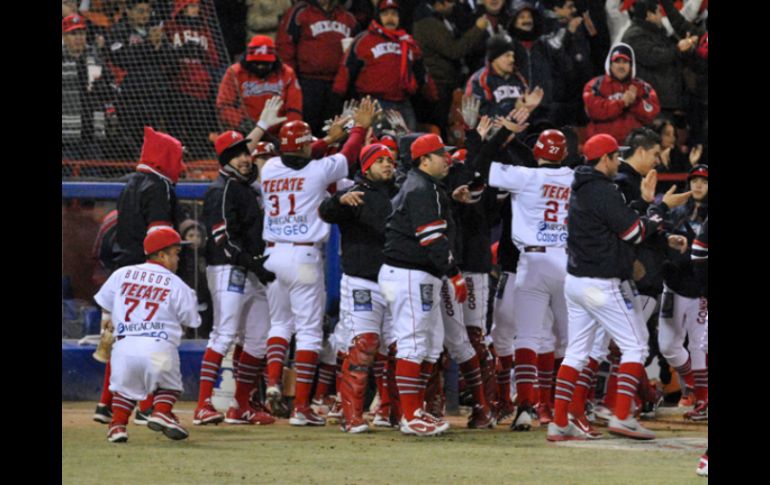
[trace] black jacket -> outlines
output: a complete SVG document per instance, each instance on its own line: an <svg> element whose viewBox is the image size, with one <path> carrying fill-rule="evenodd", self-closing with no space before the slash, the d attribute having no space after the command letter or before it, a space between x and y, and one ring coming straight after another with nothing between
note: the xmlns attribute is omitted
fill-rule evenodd
<svg viewBox="0 0 770 485"><path fill-rule="evenodd" d="M701 286L701 295L708 298L708 216L701 227L700 233L697 235L692 248L692 259L694 271L696 279Z"/></svg>
<svg viewBox="0 0 770 485"><path fill-rule="evenodd" d="M451 211L451 201L444 189L443 184L418 168L412 168L398 193L392 201L393 211L386 221L386 240L384 252L385 263L392 266L423 271L429 273L438 278L455 276L459 270L451 249L455 239L455 225Z"/></svg>
<svg viewBox="0 0 770 485"><path fill-rule="evenodd" d="M621 193L609 178L591 166L584 165L576 168L574 181L572 185L568 215L568 261L567 270L570 275L581 277L631 279L635 251L633 246L652 236L659 230L668 211L668 207L664 203L650 205L646 216L640 217L634 210L627 206Z"/></svg>
<svg viewBox="0 0 770 485"><path fill-rule="evenodd" d="M347 275L363 278L376 282L380 268L383 262L383 248L385 244L385 221L392 211L391 200L398 190L392 183L376 183L357 174L355 185L344 191L338 192L332 197L325 200L319 207L319 214L324 221L338 225L341 233L342 265L343 272ZM364 204L356 207L340 204L341 196L351 191L364 191Z"/></svg>
<svg viewBox="0 0 770 485"><path fill-rule="evenodd" d="M640 294L656 298L663 290L663 267L668 246L666 234L660 231L635 247L636 253L636 259L644 267L645 275L639 280L635 282ZM643 177L629 164L624 162L620 164L619 172L614 181L623 195L628 206L636 211L637 215L644 215L650 205L641 197L641 184Z"/></svg>
<svg viewBox="0 0 770 485"><path fill-rule="evenodd" d="M705 203L695 215L695 201L691 198L687 203L672 210L669 219L673 225L671 233L686 236L688 241L688 251L682 254L672 248L668 252L668 258L664 266L664 274L666 285L676 293L684 297L693 298L701 296L702 286L695 274L694 265L691 259L692 244L708 214L708 207Z"/></svg>
<svg viewBox="0 0 770 485"><path fill-rule="evenodd" d="M261 255L264 251L265 244L262 238L263 222L263 212L259 204L258 194L248 183L238 180L220 169L219 175L206 192L203 209L203 221L206 227L207 236L205 257L208 265L233 265L248 267L253 256Z"/></svg>
<svg viewBox="0 0 770 485"><path fill-rule="evenodd" d="M175 189L170 181L154 173L136 172L127 176L127 182L119 197L117 205L118 217L116 238L113 250L115 254L115 267L119 268L124 266L143 263L146 259L143 246L143 241L150 226L171 226L178 228L179 217Z"/></svg>

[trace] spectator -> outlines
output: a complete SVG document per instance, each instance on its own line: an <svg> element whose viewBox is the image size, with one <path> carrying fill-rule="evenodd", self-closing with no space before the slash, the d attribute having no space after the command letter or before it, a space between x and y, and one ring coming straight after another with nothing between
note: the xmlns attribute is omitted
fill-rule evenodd
<svg viewBox="0 0 770 485"><path fill-rule="evenodd" d="M221 127L228 130L233 129L247 134L253 129L267 101L274 96L280 96L283 101L283 108L279 114L287 117L289 121L302 120L302 92L293 69L282 63L280 58L276 55L274 41L269 37L262 35L255 35L251 40L242 59L228 68L220 84L216 105Z"/></svg>
<svg viewBox="0 0 770 485"><path fill-rule="evenodd" d="M514 56L517 68L522 73L529 84L543 87L544 97L538 115L547 114L547 109L551 104L553 92L553 77L551 63L549 56L549 48L543 37L543 16L533 5L526 1L518 3L513 12L511 20L508 26L508 31L514 42ZM533 119L538 119L536 115Z"/></svg>
<svg viewBox="0 0 770 485"><path fill-rule="evenodd" d="M678 43L673 39L669 38L662 23L663 17L659 9L658 0L637 0L630 10L632 21L631 25L623 36L623 42L629 45L634 51L638 60L638 75L650 84L658 94L660 102L661 111L667 115L681 117L683 105L683 89L681 55L687 49L692 48L692 42Z"/></svg>
<svg viewBox="0 0 770 485"><path fill-rule="evenodd" d="M486 66L473 74L468 81L466 87L466 95L472 95L481 100L479 114L483 116L506 116L516 108L526 107L529 111L534 111L543 99L543 90L538 86L530 93L528 82L515 65L514 46L511 38L506 35L498 35L490 38L487 44Z"/></svg>
<svg viewBox="0 0 770 485"><path fill-rule="evenodd" d="M321 130L325 120L329 119L341 111L342 103L338 96L332 92L333 81L343 57L343 39L349 39L352 43L352 36L357 33L358 25L354 16L338 4L338 0L300 0L285 13L280 25L276 41L277 53L284 63L294 69L302 88L303 98L303 119L309 124L315 136L321 136Z"/></svg>
<svg viewBox="0 0 770 485"><path fill-rule="evenodd" d="M430 122L440 127L443 138L447 136L446 130L454 90L462 87L464 66L462 60L470 51L477 47L483 48L484 31L491 23L483 14L476 21L475 26L462 35L449 17L454 7L453 0L430 0L420 5L415 12L414 36L424 53L425 64L436 84L438 92L438 103L431 103ZM502 0L485 0L497 2L502 6Z"/></svg>
<svg viewBox="0 0 770 485"><path fill-rule="evenodd" d="M199 0L176 0L170 21L165 24L165 31L172 48L175 64L171 72L171 83L174 112L170 129L171 133L182 141L192 158L202 158L213 154L208 139L209 132L216 131L214 107L210 100L213 95L212 71L219 65L219 58L214 38Z"/></svg>
<svg viewBox="0 0 770 485"><path fill-rule="evenodd" d="M185 333L188 338L208 338L213 325L213 307L211 294L208 287L206 273L206 262L204 256L206 241L206 229L200 222L193 219L186 219L179 226L181 239L192 244L182 247L177 274L190 287L195 290L198 300L198 311L201 317L201 326L195 329L190 329Z"/></svg>
<svg viewBox="0 0 770 485"><path fill-rule="evenodd" d="M471 13L471 22L462 22L462 19L456 23L461 33L473 28L473 21L477 21L482 17L487 19L487 25L485 29L484 42L476 45L466 57L466 61L468 66L469 71L462 73L466 79L469 74L483 67L485 55L485 42L492 36L506 33L507 29L512 21L512 17L507 5L509 2L505 0L484 0L476 2L475 8ZM461 5L455 5L453 12L461 10Z"/></svg>
<svg viewBox="0 0 770 485"><path fill-rule="evenodd" d="M621 43L614 46L607 55L605 66L606 74L590 80L584 87L583 96L586 112L590 120L587 129L587 137L600 133L609 133L621 144L630 131L650 123L661 110L656 92L646 81L636 77L634 50L626 44Z"/></svg>
<svg viewBox="0 0 770 485"><path fill-rule="evenodd" d="M244 0L248 7L246 19L247 34L249 39L256 35L263 35L275 39L281 19L281 15L294 3L294 0Z"/></svg>
<svg viewBox="0 0 770 485"><path fill-rule="evenodd" d="M334 81L333 91L344 98L359 97L369 95L378 100L381 107L385 109L395 109L402 114L410 130L416 130L417 119L409 97L422 90L428 100L435 102L438 98L433 81L429 77L423 62L421 49L411 36L404 30L399 30L399 16L398 3L394 0L380 0L377 11L377 20L373 20L366 31L358 35L347 53Z"/></svg>
<svg viewBox="0 0 770 485"><path fill-rule="evenodd" d="M651 128L661 137L661 166L658 171L663 171L677 173L683 173L687 172L694 166L701 162L702 158L705 162L703 145L697 145L691 149L680 145L678 141L677 130L673 123L670 119L663 117L658 117L652 122Z"/></svg>
<svg viewBox="0 0 770 485"><path fill-rule="evenodd" d="M87 31L84 18L77 13L64 18L62 22L62 159L89 160L102 158L101 144L106 139L107 118L114 110L113 103L116 93L112 74L93 46L86 43Z"/></svg>
<svg viewBox="0 0 770 485"><path fill-rule="evenodd" d="M103 15L95 12L89 12L89 0L83 1L79 8L77 0L62 0L62 18L76 14L80 16L85 20L86 30L86 43L95 47L100 50L104 47L105 41L106 27L108 27L110 19Z"/></svg>
<svg viewBox="0 0 770 485"><path fill-rule="evenodd" d="M167 71L172 62L170 46L163 34L163 23L157 14L153 16L149 1L145 0L127 0L126 5L125 16L113 26L108 37L107 44L109 51L108 59L117 70L116 77L121 78L120 93L116 105L117 114L121 129L123 146L119 148L118 155L124 159L131 160L136 158L142 145L144 126L154 126L161 130L168 130L171 113L169 104L170 90Z"/></svg>
<svg viewBox="0 0 770 485"><path fill-rule="evenodd" d="M571 125L584 127L588 120L583 110L581 97L582 87L592 76L591 51L588 39L589 35L583 22L583 17L575 15L577 11L573 0L550 0L544 3L549 7L545 12L543 39L548 49L552 78L552 93L546 93L551 103L545 107L548 111L548 119L557 126Z"/></svg>

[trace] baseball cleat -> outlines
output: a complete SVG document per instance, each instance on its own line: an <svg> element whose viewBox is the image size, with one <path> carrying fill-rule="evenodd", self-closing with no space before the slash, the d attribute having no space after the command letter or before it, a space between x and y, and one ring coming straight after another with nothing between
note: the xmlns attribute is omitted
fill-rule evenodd
<svg viewBox="0 0 770 485"><path fill-rule="evenodd" d="M148 419L151 415L153 411L152 406L146 411L142 411L137 408L133 421L134 424L141 425L145 425L148 423Z"/></svg>
<svg viewBox="0 0 770 485"><path fill-rule="evenodd" d="M530 431L532 424L532 415L533 411L531 406L518 406L516 416L510 427L510 431Z"/></svg>
<svg viewBox="0 0 770 485"><path fill-rule="evenodd" d="M688 411L683 414L684 419L697 422L708 422L708 401L697 401L695 406L692 410Z"/></svg>
<svg viewBox="0 0 770 485"><path fill-rule="evenodd" d="M389 428L394 427L390 421L389 416L383 416L379 414L375 414L374 418L372 421L372 425L375 427L382 427Z"/></svg>
<svg viewBox="0 0 770 485"><path fill-rule="evenodd" d="M608 424L608 431L612 434L639 440L648 440L655 439L655 433L643 427L636 419L629 415L625 420L621 420L613 415Z"/></svg>
<svg viewBox="0 0 770 485"><path fill-rule="evenodd" d="M552 422L548 424L547 433L547 440L554 442L577 440L584 440L588 439L586 433L577 427L573 422L569 421L567 426L561 427L557 425L553 420Z"/></svg>
<svg viewBox="0 0 770 485"><path fill-rule="evenodd" d="M326 420L322 417L318 416L309 406L303 406L301 407L296 407L289 418L289 424L295 426L323 426L326 424Z"/></svg>
<svg viewBox="0 0 770 485"><path fill-rule="evenodd" d="M357 417L353 418L349 424L341 424L341 430L347 433L354 434L363 433L369 431L369 427L366 421L363 418Z"/></svg>
<svg viewBox="0 0 770 485"><path fill-rule="evenodd" d="M330 409L333 404L333 400L331 403L327 403L327 397L331 396L327 396L321 399L317 398L313 398L310 406L313 411L317 414L321 416L325 416L329 413Z"/></svg>
<svg viewBox="0 0 770 485"><path fill-rule="evenodd" d="M111 408L101 403L96 405L96 409L93 415L93 420L100 423L105 424L110 424L112 420L112 413Z"/></svg>
<svg viewBox="0 0 770 485"><path fill-rule="evenodd" d="M696 474L699 476L708 477L708 456L704 454L700 459L698 466L696 470Z"/></svg>
<svg viewBox="0 0 770 485"><path fill-rule="evenodd" d="M500 423L505 420L514 416L515 411L515 407L512 401L502 401L498 404L497 415L497 422Z"/></svg>
<svg viewBox="0 0 770 485"><path fill-rule="evenodd" d="M326 418L332 423L336 422L340 423L343 418L343 414L341 404L341 400L335 398L335 400L328 412Z"/></svg>
<svg viewBox="0 0 770 485"><path fill-rule="evenodd" d="M216 410L208 401L205 406L197 408L194 413L193 425L220 424L225 418L224 414Z"/></svg>
<svg viewBox="0 0 770 485"><path fill-rule="evenodd" d="M414 414L413 420L408 421L403 416L401 420L400 430L403 434L419 436L435 436L441 434L443 431L434 423L435 418L431 419L425 419L424 411L422 409L418 409Z"/></svg>
<svg viewBox="0 0 770 485"><path fill-rule="evenodd" d="M543 403L539 403L536 408L536 413L538 421L540 425L546 425L552 421L552 412L549 405Z"/></svg>
<svg viewBox="0 0 770 485"><path fill-rule="evenodd" d="M569 421L573 424L586 435L586 439L591 440L600 439L604 436L600 431L595 430L585 415L577 417L577 418L570 414L568 414Z"/></svg>
<svg viewBox="0 0 770 485"><path fill-rule="evenodd" d="M609 421L612 417L613 414L611 410L603 404L597 404L594 408L594 414L596 419L600 420Z"/></svg>
<svg viewBox="0 0 770 485"><path fill-rule="evenodd" d="M493 414L488 407L479 405L474 405L471 415L469 417L467 425L469 429L494 429L497 423L497 422Z"/></svg>
<svg viewBox="0 0 770 485"><path fill-rule="evenodd" d="M230 407L228 410L224 421L229 424L264 425L275 423L275 418L263 411L256 410L250 407L244 410L234 407Z"/></svg>
<svg viewBox="0 0 770 485"><path fill-rule="evenodd" d="M127 442L128 436L125 425L114 425L109 429L107 438L109 442L116 443L122 443Z"/></svg>
<svg viewBox="0 0 770 485"><path fill-rule="evenodd" d="M189 435L188 431L180 425L178 420L173 413L162 413L156 411L148 418L147 427L154 431L162 431L165 436L173 440L181 440L187 438Z"/></svg>
<svg viewBox="0 0 770 485"><path fill-rule="evenodd" d="M446 420L437 417L431 414L424 410L421 410L421 419L429 422L436 426L440 433L442 433L449 429L450 425Z"/></svg>

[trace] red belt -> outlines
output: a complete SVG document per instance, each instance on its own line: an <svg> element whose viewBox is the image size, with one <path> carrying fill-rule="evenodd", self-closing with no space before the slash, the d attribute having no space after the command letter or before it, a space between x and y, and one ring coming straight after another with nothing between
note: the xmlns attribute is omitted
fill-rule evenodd
<svg viewBox="0 0 770 485"><path fill-rule="evenodd" d="M301 243L295 242L294 243L290 243L294 246L315 246L315 243L309 242L305 243ZM272 247L276 246L276 242L268 242L266 243L267 247ZM286 244L290 244L288 243L286 243Z"/></svg>

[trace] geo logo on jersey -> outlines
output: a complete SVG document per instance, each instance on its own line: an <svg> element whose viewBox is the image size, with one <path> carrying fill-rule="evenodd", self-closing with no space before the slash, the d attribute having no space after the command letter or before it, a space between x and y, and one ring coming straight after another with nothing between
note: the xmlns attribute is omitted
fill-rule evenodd
<svg viewBox="0 0 770 485"><path fill-rule="evenodd" d="M422 308L423 311L429 311L432 309L433 301L433 284L420 284L420 292Z"/></svg>

